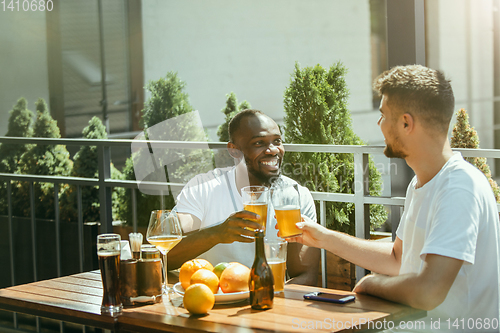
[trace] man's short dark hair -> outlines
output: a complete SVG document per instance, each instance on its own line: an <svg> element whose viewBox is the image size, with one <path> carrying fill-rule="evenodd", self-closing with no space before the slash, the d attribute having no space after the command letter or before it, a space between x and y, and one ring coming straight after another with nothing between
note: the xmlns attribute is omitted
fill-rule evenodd
<svg viewBox="0 0 500 333"><path fill-rule="evenodd" d="M446 79L442 72L419 65L411 65L407 66L398 66L384 72L376 78L373 85L373 89L380 95L386 95L388 98L388 104L396 106L401 112L410 114L427 125L433 127L439 131L447 133L450 122L454 112L454 97L450 81Z"/></svg>
<svg viewBox="0 0 500 333"><path fill-rule="evenodd" d="M240 127L241 121L245 118L251 116L263 115L267 117L264 113L259 110L253 109L246 109L236 114L230 121L228 126L229 138L230 142L234 143L234 136Z"/></svg>

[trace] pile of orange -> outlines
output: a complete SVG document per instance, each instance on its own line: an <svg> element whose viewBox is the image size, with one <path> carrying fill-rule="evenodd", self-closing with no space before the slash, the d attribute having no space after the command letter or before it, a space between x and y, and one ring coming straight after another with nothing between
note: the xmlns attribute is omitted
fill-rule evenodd
<svg viewBox="0 0 500 333"><path fill-rule="evenodd" d="M194 259L186 262L181 266L179 274L179 280L185 291L189 286L191 277L197 270L201 269L205 269L213 271L213 267L209 261L202 259Z"/></svg>
<svg viewBox="0 0 500 333"><path fill-rule="evenodd" d="M229 293L247 291L249 290L248 282L249 280L250 269L242 264L236 262L234 263L230 263L230 265L222 271L220 278L220 287L223 293Z"/></svg>
<svg viewBox="0 0 500 333"><path fill-rule="evenodd" d="M197 283L201 283L207 285L214 294L218 293L219 285L219 280L217 276L213 271L206 269L199 269L192 275L190 281L190 285Z"/></svg>
<svg viewBox="0 0 500 333"><path fill-rule="evenodd" d="M179 280L185 292L184 297L184 306L190 313L197 314L204 314L213 308L215 302L215 298L214 294L218 293L219 286L223 293L230 293L235 292L248 291L248 281L250 272L249 268L237 262L227 263L220 263L214 268L211 263L203 259L194 259L186 262L181 266L179 274Z"/></svg>
<svg viewBox="0 0 500 333"><path fill-rule="evenodd" d="M209 287L204 284L200 283L196 283L189 286L185 291L183 302L184 306L190 313L199 315L208 313L213 307L215 302L215 297Z"/></svg>

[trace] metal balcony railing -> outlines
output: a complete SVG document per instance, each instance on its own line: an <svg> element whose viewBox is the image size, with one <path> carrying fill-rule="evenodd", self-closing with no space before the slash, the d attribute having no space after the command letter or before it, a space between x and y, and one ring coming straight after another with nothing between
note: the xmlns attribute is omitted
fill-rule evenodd
<svg viewBox="0 0 500 333"><path fill-rule="evenodd" d="M64 177L0 173L0 181L7 182L8 198L8 213L10 261L12 286L16 281L14 270L15 265L13 245L15 241L12 231L13 227L11 188L11 181L27 181L30 185L31 229L31 236L33 252L34 280L37 281L36 270L37 266L36 257L36 232L34 207L35 203L33 184L37 182L46 182L53 183L55 187L55 224L57 272L60 277L61 268L60 231L58 196L58 189L60 184L66 184L75 185L77 189L78 229L80 270L83 270L83 228L82 199L81 192L82 186L99 186L101 232L112 232L111 191L114 187L132 188L133 230L137 232L136 193L139 182L111 179L110 168L111 164L110 149L114 147L130 147L132 143L149 143L160 148L176 148L207 149L207 143L203 142L168 141L106 140L66 139L27 138L0 137L0 144L42 144L76 146L98 146L98 166L99 174L97 179L91 178ZM326 226L326 201L347 202L355 204L355 236L361 238L370 238L368 233L370 222L367 208L371 204L379 204L391 206L403 206L405 197L374 197L368 195L366 186L354 186L354 194L350 194L319 192L311 192L314 200L319 202L320 210L318 215L321 225ZM290 152L304 152L349 153L354 155L354 184L364 184L367 179L367 173L368 155L373 154L383 154L384 147L372 146L347 146L296 144L285 144L285 151ZM464 157L475 157L500 158L500 150L492 149L455 149L461 152ZM161 189L167 186L180 189L185 184L150 182L148 187ZM321 285L326 286L326 252L322 250L321 259L323 276ZM210 142L208 148L213 150L226 149L226 143ZM356 276L359 278L365 275L365 271L360 267L356 267Z"/></svg>

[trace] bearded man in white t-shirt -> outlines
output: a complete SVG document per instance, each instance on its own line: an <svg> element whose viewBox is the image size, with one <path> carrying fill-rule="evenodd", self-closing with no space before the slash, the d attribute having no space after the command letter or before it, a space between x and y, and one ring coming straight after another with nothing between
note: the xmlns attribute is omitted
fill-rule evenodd
<svg viewBox="0 0 500 333"><path fill-rule="evenodd" d="M417 65L396 67L383 73L375 80L374 88L382 97L378 124L385 138L386 146L384 152L387 157L403 158L416 174L408 187L403 213L394 243L382 243L359 239L337 232L328 230L307 221L297 224L303 231L303 236L288 240L317 247L322 247L356 264L379 274L364 276L352 291L373 295L429 311L423 325L419 324L420 331L485 332L498 332L500 316L500 241L499 218L494 195L487 179L478 169L463 159L460 153L454 153L451 149L447 135L450 122L454 112L454 97L450 83L441 72ZM408 331L408 327L400 327L395 330Z"/></svg>
<svg viewBox="0 0 500 333"><path fill-rule="evenodd" d="M297 183L291 179L280 174L281 164L285 153L279 128L272 119L260 111L249 109L237 114L229 123L229 136L228 151L235 160L235 167L218 168L208 173L196 176L188 182L177 198L176 210L180 219L186 237L168 253L168 269L178 268L186 261L195 258L205 258L214 265L220 262L239 262L251 268L254 258L254 232L248 229L260 228L258 223L251 221L258 216L254 213L243 210L241 191L244 186L255 185L270 186L272 181L278 178L288 183ZM317 285L320 253L319 249L296 243L287 245L287 272L291 279L287 283L310 285ZM308 189L299 185L301 204L301 213L316 223L316 211L312 197ZM274 211L269 204L266 238L276 238Z"/></svg>

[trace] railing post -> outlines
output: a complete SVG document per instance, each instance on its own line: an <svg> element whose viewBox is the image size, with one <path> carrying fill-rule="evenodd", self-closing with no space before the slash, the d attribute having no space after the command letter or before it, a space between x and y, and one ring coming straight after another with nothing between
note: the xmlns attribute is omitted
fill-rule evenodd
<svg viewBox="0 0 500 333"><path fill-rule="evenodd" d="M133 228L133 232L137 232L137 193L135 188L133 188L131 189L132 201L132 214Z"/></svg>
<svg viewBox="0 0 500 333"><path fill-rule="evenodd" d="M12 215L12 184L11 180L7 180L6 184L7 192L7 199L8 215L9 237L10 262L11 274L11 283L13 287L15 284L15 275L14 252L14 245L15 247L14 240L13 224Z"/></svg>
<svg viewBox="0 0 500 333"><path fill-rule="evenodd" d="M36 283L37 279L37 252L36 231L36 227L35 204L34 181L29 183L30 203L31 216L32 248L33 270L33 279Z"/></svg>
<svg viewBox="0 0 500 333"><path fill-rule="evenodd" d="M82 189L80 185L76 185L77 197L77 212L78 232L78 236L79 258L79 264L80 272L84 272L84 231L83 222L82 199Z"/></svg>
<svg viewBox="0 0 500 333"><path fill-rule="evenodd" d="M56 253L57 275L59 278L61 275L61 247L60 232L59 199L59 185L58 183L54 183L54 195L55 223Z"/></svg>
<svg viewBox="0 0 500 333"><path fill-rule="evenodd" d="M112 224L112 199L111 188L106 186L106 180L111 178L110 166L111 162L110 154L110 150L109 146L105 146L105 144L98 145L99 183L99 188L100 210L100 233L109 233L113 231Z"/></svg>
<svg viewBox="0 0 500 333"><path fill-rule="evenodd" d="M370 226L369 205L364 203L364 196L369 194L369 181L368 176L369 172L368 163L368 154L360 152L354 152L354 192L355 214L355 236L362 239L369 239L370 235ZM366 271L363 267L356 266L356 280L359 281L362 277L366 275Z"/></svg>
<svg viewBox="0 0 500 333"><path fill-rule="evenodd" d="M13 223L12 204L12 182L9 178L6 182L7 196L8 221L9 231L9 248L10 252L9 256L10 258L11 278L11 286L15 286L16 282L15 281L15 274L14 251L14 246L15 248L14 239ZM15 311L13 314L13 325L14 329L18 329L18 317Z"/></svg>
<svg viewBox="0 0 500 333"><path fill-rule="evenodd" d="M395 158L391 158L389 166L390 176L390 197L405 197L408 184L411 180L413 176L413 172L406 164L404 160ZM399 225L400 220L402 211L402 207L392 205L390 208L390 219L392 235L393 242L396 238L396 232Z"/></svg>
<svg viewBox="0 0 500 333"><path fill-rule="evenodd" d="M321 257L322 279L322 288L327 288L327 254L325 249L321 249ZM326 203L324 200L320 200L320 224L324 227L326 228Z"/></svg>

